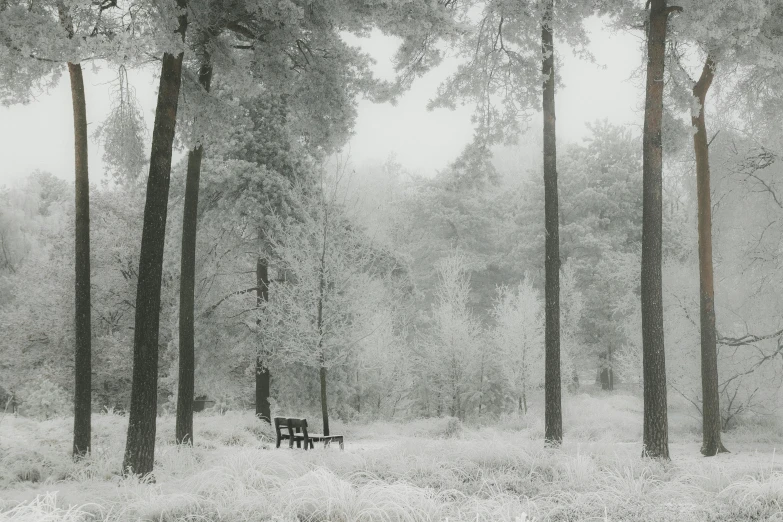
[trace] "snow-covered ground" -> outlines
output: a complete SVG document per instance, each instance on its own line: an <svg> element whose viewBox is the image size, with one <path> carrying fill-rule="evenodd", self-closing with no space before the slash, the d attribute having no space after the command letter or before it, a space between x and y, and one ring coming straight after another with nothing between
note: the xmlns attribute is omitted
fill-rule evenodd
<svg viewBox="0 0 783 522"><path fill-rule="evenodd" d="M159 418L155 484L117 476L124 445L125 418L114 415L95 415L93 457L77 465L68 458L70 418L44 421L7 417L0 421L0 520L24 521L127 520L183 521L222 520L404 521L655 520L690 521L783 520L783 457L778 455L782 433L776 422L747 424L725 435L724 441L731 453L708 459L700 456L697 423L684 414L672 411L671 463L641 459L641 401L636 397L620 394L597 397L582 395L565 399L565 442L561 449L544 448L540 412L533 410L526 416L511 416L478 425L465 426L453 419L344 424L333 421L333 431L346 435L346 451L318 446L312 451L276 449L269 439L270 431L260 426L248 412L196 416L196 447L185 450L172 445L174 420L168 417Z"/></svg>

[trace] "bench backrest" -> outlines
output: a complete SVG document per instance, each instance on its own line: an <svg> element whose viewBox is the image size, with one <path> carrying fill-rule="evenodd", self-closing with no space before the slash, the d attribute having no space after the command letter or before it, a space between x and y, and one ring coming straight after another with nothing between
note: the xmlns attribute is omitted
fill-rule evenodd
<svg viewBox="0 0 783 522"><path fill-rule="evenodd" d="M304 436L305 442L309 439L308 435L307 426L307 419L288 418L286 420L286 424L288 428L290 436L293 438L295 432L300 433Z"/></svg>
<svg viewBox="0 0 783 522"><path fill-rule="evenodd" d="M281 440L281 436L284 429L287 433L292 440L295 434L302 434L306 440L309 439L307 429L307 423L306 419L275 417L274 420L274 424L277 440Z"/></svg>
<svg viewBox="0 0 783 522"><path fill-rule="evenodd" d="M282 417L276 417L272 420L274 420L274 425L276 433L277 440L280 441L281 439L281 430L287 430L287 419Z"/></svg>

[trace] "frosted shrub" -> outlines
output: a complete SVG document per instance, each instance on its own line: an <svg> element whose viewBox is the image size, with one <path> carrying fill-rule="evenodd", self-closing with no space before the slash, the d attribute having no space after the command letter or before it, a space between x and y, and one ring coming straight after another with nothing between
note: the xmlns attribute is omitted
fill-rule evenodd
<svg viewBox="0 0 783 522"><path fill-rule="evenodd" d="M42 379L34 381L24 389L21 395L20 413L28 417L33 417L42 420L46 420L58 416L71 414L72 409L72 405L65 390L58 385L46 379Z"/></svg>
<svg viewBox="0 0 783 522"><path fill-rule="evenodd" d="M435 438L455 438L461 435L463 431L463 424L457 417L444 417L442 418L423 419L412 424L415 426L414 434L418 437Z"/></svg>
<svg viewBox="0 0 783 522"><path fill-rule="evenodd" d="M445 428L443 432L443 437L447 438L451 438L459 436L462 432L463 426L462 422L458 419L453 417L448 417L446 420L446 424Z"/></svg>

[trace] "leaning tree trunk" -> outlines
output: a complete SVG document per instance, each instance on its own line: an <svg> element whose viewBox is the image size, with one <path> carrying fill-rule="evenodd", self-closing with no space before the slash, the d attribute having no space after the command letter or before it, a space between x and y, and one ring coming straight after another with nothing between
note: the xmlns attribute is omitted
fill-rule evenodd
<svg viewBox="0 0 783 522"><path fill-rule="evenodd" d="M68 63L71 86L75 144L75 354L74 423L73 457L81 457L90 453L91 441L91 303L90 278L90 225L89 202L88 141L85 94L81 64Z"/></svg>
<svg viewBox="0 0 783 522"><path fill-rule="evenodd" d="M655 458L669 459L668 439L667 398L664 343L661 264L662 258L662 129L665 47L668 12L666 0L651 0L647 47L648 57L646 79L646 97L643 136L643 215L641 277L641 296L643 359L644 400L643 454Z"/></svg>
<svg viewBox="0 0 783 522"><path fill-rule="evenodd" d="M270 395L270 384L271 378L268 363L262 356L257 355L256 360L255 382L256 398L256 416L265 421L271 423L271 415L269 399ZM257 305L260 309L268 300L269 279L268 270L268 264L265 258L259 257L257 261Z"/></svg>
<svg viewBox="0 0 783 522"><path fill-rule="evenodd" d="M545 411L545 440L548 444L559 445L562 441L562 425L560 363L560 333L559 276L560 263L559 248L558 191L556 164L555 74L553 37L553 0L547 0L542 26L542 51L543 55L542 72L545 78L543 85L543 115L544 123L543 134L545 221Z"/></svg>
<svg viewBox="0 0 783 522"><path fill-rule="evenodd" d="M692 123L696 130L694 137L694 148L696 164L698 212L699 264L700 282L701 362L702 391L703 401L703 442L701 453L706 456L714 456L720 452L728 452L721 442L721 420L719 398L714 298L711 221L711 206L709 153L705 117L705 104L706 96L713 79L715 62L709 54L700 77L693 89L693 94L700 104L699 116L692 116Z"/></svg>
<svg viewBox="0 0 783 522"><path fill-rule="evenodd" d="M125 474L147 475L153 471L154 462L157 404L159 318L163 257L173 143L181 81L183 53L176 55L165 53L163 57L152 142L139 263L136 304L131 400L126 445L122 468ZM181 14L178 31L184 39L187 25L187 14ZM185 0L178 0L177 5L184 11L187 6Z"/></svg>
<svg viewBox="0 0 783 522"><path fill-rule="evenodd" d="M195 358L194 309L195 303L195 269L198 214L198 201L201 166L203 155L203 145L198 144L188 155L183 220L180 291L178 392L175 436L177 444L193 444L193 413ZM205 51L199 71L199 83L209 93L212 77L212 67L209 54Z"/></svg>

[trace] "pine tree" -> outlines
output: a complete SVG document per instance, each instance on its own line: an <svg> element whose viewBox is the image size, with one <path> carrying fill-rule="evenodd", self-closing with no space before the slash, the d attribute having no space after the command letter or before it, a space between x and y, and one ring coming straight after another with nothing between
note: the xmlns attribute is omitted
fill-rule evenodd
<svg viewBox="0 0 783 522"><path fill-rule="evenodd" d="M647 39L647 60L645 113L643 133L643 209L641 279L644 399L643 454L654 458L669 459L668 436L667 394L664 343L662 290L662 134L665 52L668 17L673 8L667 7L667 0L650 0L649 5L649 21Z"/></svg>
<svg viewBox="0 0 783 522"><path fill-rule="evenodd" d="M158 382L158 349L160 318L160 302L164 247L173 144L177 115L184 53L180 51L176 56L167 51L162 58L160 81L153 132L140 253L135 315L133 368L128 431L122 472L145 476L152 472L154 464ZM186 0L178 0L177 5L182 12L178 17L178 32L184 41L187 27Z"/></svg>

